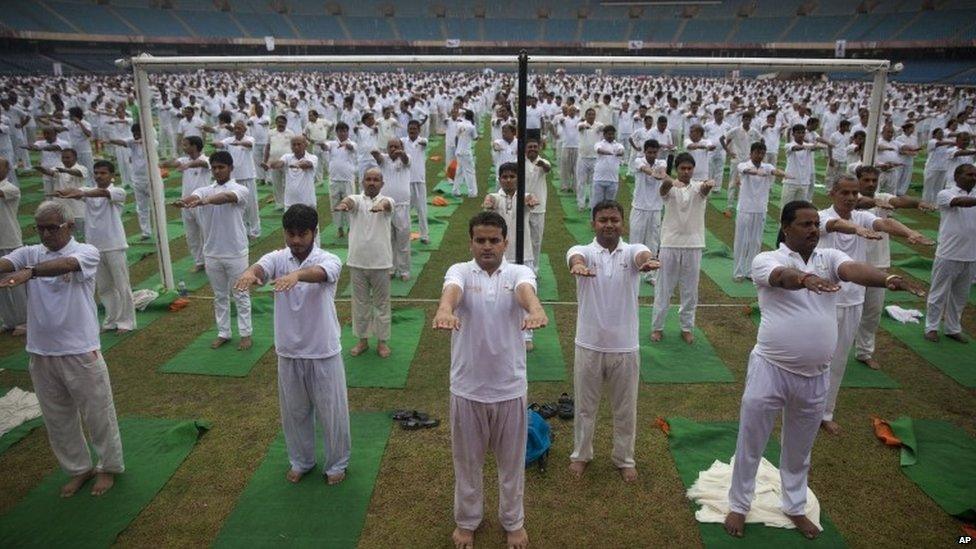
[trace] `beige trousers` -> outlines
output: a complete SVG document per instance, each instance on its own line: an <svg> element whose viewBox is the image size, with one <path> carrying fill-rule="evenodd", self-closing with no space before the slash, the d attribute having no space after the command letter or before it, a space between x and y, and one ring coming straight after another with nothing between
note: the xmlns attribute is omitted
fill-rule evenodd
<svg viewBox="0 0 976 549"><path fill-rule="evenodd" d="M639 377L639 355L637 351L620 353L607 353L576 346L574 362L574 448L569 460L587 462L593 460L593 439L595 424L604 385L608 388L613 421L613 449L611 457L612 463L619 468L630 468L635 466L634 453L636 433L637 400Z"/></svg>
<svg viewBox="0 0 976 549"><path fill-rule="evenodd" d="M390 336L391 315L390 294L390 282L389 269L362 269L354 267L350 267L352 291L352 316L353 334L358 338L362 339L374 336L381 341L387 341Z"/></svg>

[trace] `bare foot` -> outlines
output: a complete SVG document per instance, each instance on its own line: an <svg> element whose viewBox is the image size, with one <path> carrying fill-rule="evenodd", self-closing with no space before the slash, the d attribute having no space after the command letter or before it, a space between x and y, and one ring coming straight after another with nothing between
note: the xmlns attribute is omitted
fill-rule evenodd
<svg viewBox="0 0 976 549"><path fill-rule="evenodd" d="M506 545L507 549L525 549L528 545L528 538L526 530L523 528L506 533Z"/></svg>
<svg viewBox="0 0 976 549"><path fill-rule="evenodd" d="M303 477L305 473L300 472L292 469L288 469L290 470L286 474L286 480L291 483L298 483Z"/></svg>
<svg viewBox="0 0 976 549"><path fill-rule="evenodd" d="M340 483L345 479L346 475L346 471L341 471L341 472L329 475L326 475L326 480L328 485L336 485Z"/></svg>
<svg viewBox="0 0 976 549"><path fill-rule="evenodd" d="M211 349L217 349L231 340L227 339L218 336L215 340L212 341L211 346L210 344Z"/></svg>
<svg viewBox="0 0 976 549"><path fill-rule="evenodd" d="M937 332L933 330L934 331L929 331L924 334L924 338L929 341L932 342L937 342L939 341L939 337Z"/></svg>
<svg viewBox="0 0 976 549"><path fill-rule="evenodd" d="M116 335L121 336L122 336L131 332L131 330L130 329L118 328L116 331Z"/></svg>
<svg viewBox="0 0 976 549"><path fill-rule="evenodd" d="M400 275L400 279L405 282L410 280L410 274L404 273Z"/></svg>
<svg viewBox="0 0 976 549"><path fill-rule="evenodd" d="M619 468L619 472L624 482L629 483L636 481L638 477L638 473L635 467L623 467Z"/></svg>
<svg viewBox="0 0 976 549"><path fill-rule="evenodd" d="M369 348L367 340L361 339L350 351L350 355L355 357L365 352Z"/></svg>
<svg viewBox="0 0 976 549"><path fill-rule="evenodd" d="M571 461L569 468L570 472L573 473L576 478L582 478L583 475L589 463L585 461Z"/></svg>
<svg viewBox="0 0 976 549"><path fill-rule="evenodd" d="M96 496L100 496L109 490L114 486L114 474L105 472L98 472L95 476L95 482L91 491L91 495Z"/></svg>
<svg viewBox="0 0 976 549"><path fill-rule="evenodd" d="M740 538L744 536L745 516L744 514L736 512L729 512L726 517L724 523L724 528L729 535Z"/></svg>
<svg viewBox="0 0 976 549"><path fill-rule="evenodd" d="M968 339L960 333L955 333L953 334L944 334L947 338L951 339L960 343L966 344L968 343Z"/></svg>
<svg viewBox="0 0 976 549"><path fill-rule="evenodd" d="M873 370L881 370L881 365L877 360L872 357L865 357L855 359Z"/></svg>
<svg viewBox="0 0 976 549"><path fill-rule="evenodd" d="M193 266L190 270L190 272L194 273L199 272L205 269L205 265L203 264L198 264Z"/></svg>
<svg viewBox="0 0 976 549"><path fill-rule="evenodd" d="M378 342L377 349L377 354L382 358L387 358L391 355L391 350L386 343L381 341L382 342Z"/></svg>
<svg viewBox="0 0 976 549"><path fill-rule="evenodd" d="M534 349L534 342L530 340L526 340L528 341L525 341L525 348L526 352L532 352Z"/></svg>
<svg viewBox="0 0 976 549"><path fill-rule="evenodd" d="M820 533L820 529L804 515L787 515L791 520L799 531L808 539L815 539Z"/></svg>
<svg viewBox="0 0 976 549"><path fill-rule="evenodd" d="M692 332L686 331L682 331L681 333L681 337L684 342L690 345L694 343L694 336Z"/></svg>
<svg viewBox="0 0 976 549"><path fill-rule="evenodd" d="M65 498L71 497L90 479L95 475L95 472L92 470L81 474L74 476L65 484L61 488L60 493L60 497Z"/></svg>
<svg viewBox="0 0 976 549"><path fill-rule="evenodd" d="M243 336L238 346L238 351L244 351L248 350L252 347L253 343L251 336Z"/></svg>
<svg viewBox="0 0 976 549"><path fill-rule="evenodd" d="M663 336L663 332L659 330L656 330L651 332L650 339L653 342L658 342L662 340Z"/></svg>
<svg viewBox="0 0 976 549"><path fill-rule="evenodd" d="M839 424L832 420L823 420L821 423L821 428L826 432L831 435L837 435L841 432L841 428Z"/></svg>
<svg viewBox="0 0 976 549"><path fill-rule="evenodd" d="M455 549L474 549L474 531L464 529L457 527L452 534L452 539Z"/></svg>

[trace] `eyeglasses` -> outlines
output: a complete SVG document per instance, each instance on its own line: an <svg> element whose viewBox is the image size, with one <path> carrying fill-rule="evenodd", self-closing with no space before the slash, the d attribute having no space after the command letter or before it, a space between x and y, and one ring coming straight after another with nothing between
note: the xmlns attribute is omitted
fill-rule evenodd
<svg viewBox="0 0 976 549"><path fill-rule="evenodd" d="M35 230L36 228L37 233L54 232L60 230L69 224L65 222L57 225L35 225Z"/></svg>

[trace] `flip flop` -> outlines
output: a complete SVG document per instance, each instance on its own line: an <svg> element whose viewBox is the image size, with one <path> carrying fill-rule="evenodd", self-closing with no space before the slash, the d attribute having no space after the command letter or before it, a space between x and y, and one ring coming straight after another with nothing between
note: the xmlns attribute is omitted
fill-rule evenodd
<svg viewBox="0 0 976 549"><path fill-rule="evenodd" d="M401 422L401 427L405 430L418 430L422 428L433 428L439 426L440 421L435 419L429 419L425 413L423 419L418 417L412 418Z"/></svg>
<svg viewBox="0 0 976 549"><path fill-rule="evenodd" d="M395 421L402 421L407 420L413 417L417 412L414 410L408 410L401 409L393 411L392 418Z"/></svg>
<svg viewBox="0 0 976 549"><path fill-rule="evenodd" d="M558 415L561 419L568 420L573 419L574 415L574 408L573 399L566 393L564 393L559 397L557 409Z"/></svg>

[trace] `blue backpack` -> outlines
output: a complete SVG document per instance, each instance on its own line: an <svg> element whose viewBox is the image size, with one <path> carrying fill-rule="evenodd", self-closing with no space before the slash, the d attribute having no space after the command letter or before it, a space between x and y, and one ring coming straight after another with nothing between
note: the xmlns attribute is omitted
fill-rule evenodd
<svg viewBox="0 0 976 549"><path fill-rule="evenodd" d="M533 410L528 410L526 455L525 462L526 469L534 463L538 464L540 472L544 473L552 438L550 426L540 414Z"/></svg>

